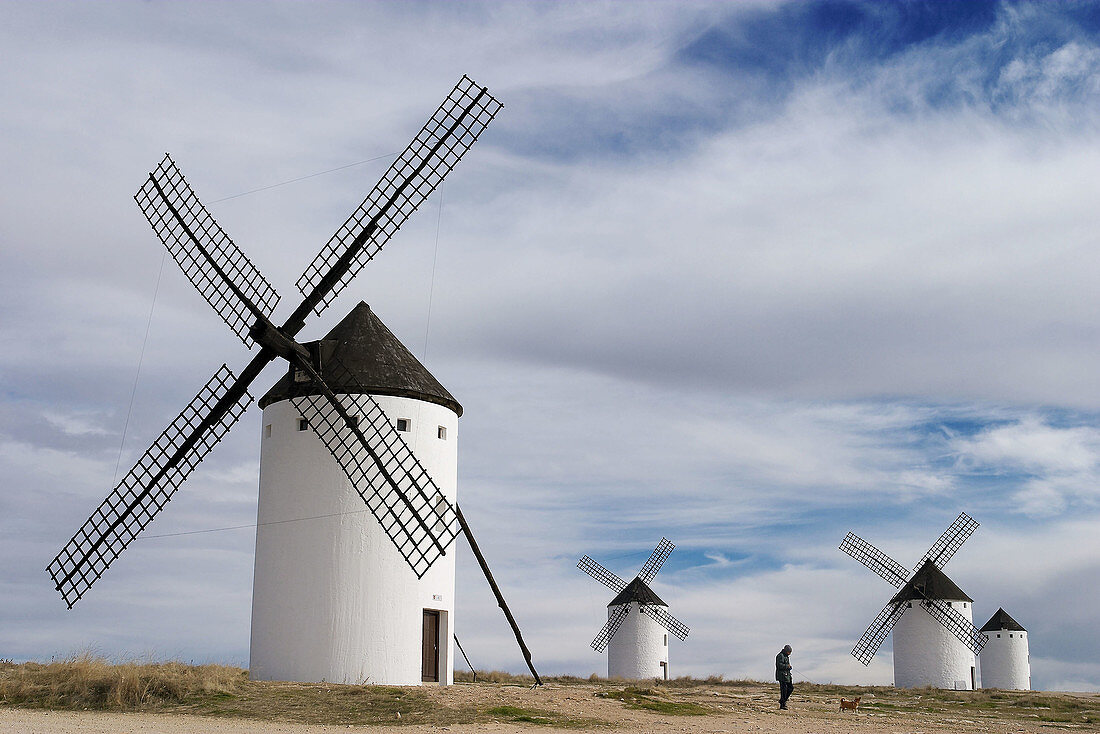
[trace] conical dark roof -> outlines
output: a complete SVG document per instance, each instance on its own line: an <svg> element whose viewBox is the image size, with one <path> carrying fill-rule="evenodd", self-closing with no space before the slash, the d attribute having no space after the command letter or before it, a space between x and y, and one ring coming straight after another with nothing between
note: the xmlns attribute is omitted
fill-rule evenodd
<svg viewBox="0 0 1100 734"><path fill-rule="evenodd" d="M607 606L610 607L623 605L634 601L645 604L667 607L668 605L656 595L648 585L637 577L627 585Z"/></svg>
<svg viewBox="0 0 1100 734"><path fill-rule="evenodd" d="M1027 631L1021 625L1003 610L1003 608L1000 608L981 629L981 632L1006 630L1013 631Z"/></svg>
<svg viewBox="0 0 1100 734"><path fill-rule="evenodd" d="M461 416L462 408L456 400L392 333L364 302L360 303L321 340L304 345L321 355L321 375L334 392L340 394L368 393L374 395L387 395L413 398L445 406ZM260 407L293 397L320 394L310 381L295 381L292 370L259 400ZM344 370L326 369L326 361L332 362L332 357L355 376L356 385L345 376L341 379L340 374Z"/></svg>
<svg viewBox="0 0 1100 734"><path fill-rule="evenodd" d="M890 601L898 601L920 600L926 598L953 601L974 601L967 595L934 564L927 559L914 575Z"/></svg>

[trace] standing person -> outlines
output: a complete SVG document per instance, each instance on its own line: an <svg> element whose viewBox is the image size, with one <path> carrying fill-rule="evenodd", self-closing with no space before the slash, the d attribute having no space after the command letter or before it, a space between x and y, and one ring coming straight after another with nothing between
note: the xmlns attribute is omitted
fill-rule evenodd
<svg viewBox="0 0 1100 734"><path fill-rule="evenodd" d="M780 685L780 693L779 708L784 710L788 709L787 702L793 690L792 672L792 667L790 663L789 657L793 650L790 645L786 645L776 656L776 679Z"/></svg>

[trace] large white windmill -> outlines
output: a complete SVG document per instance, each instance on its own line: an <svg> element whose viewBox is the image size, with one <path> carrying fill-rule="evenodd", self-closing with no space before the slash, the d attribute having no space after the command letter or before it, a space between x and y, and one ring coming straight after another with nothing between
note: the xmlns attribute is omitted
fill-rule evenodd
<svg viewBox="0 0 1100 734"><path fill-rule="evenodd" d="M451 639L454 586L454 539L463 532L513 630L537 683L540 678L455 498L455 435L460 406L362 304L325 339L304 344L295 340L311 313L320 315L460 161L503 106L486 89L464 76L362 203L321 250L296 283L303 299L280 327L272 319L280 296L211 216L168 155L134 196L154 231L192 283L248 348L260 348L238 377L224 364L71 538L46 569L70 609L165 506L193 470L231 428L253 400L247 390L268 364L282 357L289 365L289 374L265 397L253 623L252 652L255 678L408 684L452 679Z"/></svg>
<svg viewBox="0 0 1100 734"><path fill-rule="evenodd" d="M590 644L597 652L608 651L608 677L635 679L669 679L668 632L683 641L689 633L689 628L666 611L668 605L648 586L676 546L664 537L635 577L629 584L585 554L580 560L578 567L617 594L607 606L608 621Z"/></svg>
<svg viewBox="0 0 1100 734"><path fill-rule="evenodd" d="M899 589L867 629L852 651L852 655L867 666L888 634L893 634L894 685L898 687L931 687L970 690L975 688L975 658L988 638L972 624L972 600L940 570L978 527L978 523L963 512L922 558L913 573L852 532L847 535L839 548Z"/></svg>
<svg viewBox="0 0 1100 734"><path fill-rule="evenodd" d="M369 481L352 483L340 462L340 455L360 453L356 445L328 433L342 426L330 419L324 397L310 380L301 380L292 370L258 401L263 411L249 674L254 679L409 685L424 682L449 683L453 681L455 553L439 557L430 567L413 537L387 528L398 519L364 511L363 499L371 509L379 508L383 492L361 499L357 486L378 484L378 473ZM360 424L377 426L378 446L387 463L408 465L413 471L424 471L439 490L434 505L421 508L440 538L447 537L438 511L448 503L456 503L458 420L463 408L363 302L321 340L304 344L319 356L319 372ZM303 522L284 522L291 518L319 518Z"/></svg>

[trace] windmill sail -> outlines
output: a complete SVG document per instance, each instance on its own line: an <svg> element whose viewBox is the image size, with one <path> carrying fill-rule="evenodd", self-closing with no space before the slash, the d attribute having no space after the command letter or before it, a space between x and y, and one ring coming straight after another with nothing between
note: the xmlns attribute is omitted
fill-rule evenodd
<svg viewBox="0 0 1100 734"><path fill-rule="evenodd" d="M253 264L226 234L202 204L170 156L166 154L159 166L152 172L134 198L157 235L193 285L248 348L253 345L248 332L258 318L270 316L279 300L279 295Z"/></svg>
<svg viewBox="0 0 1100 734"><path fill-rule="evenodd" d="M989 638L956 610L938 599L926 599L921 602L921 606L946 629L953 634L971 650L975 655L979 655Z"/></svg>
<svg viewBox="0 0 1100 734"><path fill-rule="evenodd" d="M652 581L672 552L676 548L674 544L666 538L662 539L642 568L638 575L641 580L647 584Z"/></svg>
<svg viewBox="0 0 1100 734"><path fill-rule="evenodd" d="M968 538L975 532L979 525L976 521L965 513L961 513L952 524L940 537L937 541L926 553L917 565L918 569L926 560L930 561L941 569L953 556Z"/></svg>
<svg viewBox="0 0 1100 734"><path fill-rule="evenodd" d="M615 592L621 592L627 587L627 583L615 574L585 554L580 560L577 567L589 575Z"/></svg>
<svg viewBox="0 0 1100 734"><path fill-rule="evenodd" d="M690 631L688 627L659 606L648 604L641 604L640 611L645 614L651 616L666 629L682 641L685 640Z"/></svg>
<svg viewBox="0 0 1100 734"><path fill-rule="evenodd" d="M611 639L621 626L626 619L630 611L630 605L623 605L616 608L605 624L591 643L591 647L598 652L603 652L607 647Z"/></svg>
<svg viewBox="0 0 1100 734"><path fill-rule="evenodd" d="M62 549L46 569L70 609L119 555L165 506L186 478L238 420L253 399L227 367L223 365L167 428Z"/></svg>
<svg viewBox="0 0 1100 734"><path fill-rule="evenodd" d="M906 606L904 602L890 601L880 612L858 641L851 653L855 657L865 665L869 665L872 659L893 627L905 612Z"/></svg>
<svg viewBox="0 0 1100 734"><path fill-rule="evenodd" d="M839 549L858 561L897 588L901 588L909 578L911 572L871 544L850 532L846 536Z"/></svg>
<svg viewBox="0 0 1100 734"><path fill-rule="evenodd" d="M396 230L430 195L478 138L502 107L500 102L465 75L409 145L389 168L368 196L331 238L298 280L296 285L318 315L325 309L367 262L374 258Z"/></svg>
<svg viewBox="0 0 1100 734"><path fill-rule="evenodd" d="M336 405L325 395L309 395L292 398L292 402L327 448L418 578L422 577L439 556L444 555L459 531L455 509L431 478L396 430L375 399L364 391L359 394L338 395ZM340 372L351 374L344 367ZM346 383L349 377L339 380Z"/></svg>

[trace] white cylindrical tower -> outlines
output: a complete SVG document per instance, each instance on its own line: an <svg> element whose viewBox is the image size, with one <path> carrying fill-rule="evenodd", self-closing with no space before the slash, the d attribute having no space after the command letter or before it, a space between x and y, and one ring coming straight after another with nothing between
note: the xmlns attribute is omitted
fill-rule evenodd
<svg viewBox="0 0 1100 734"><path fill-rule="evenodd" d="M973 652L953 633L948 630L921 606L921 600L925 598L938 600L946 604L968 621L972 621L972 600L931 562L926 562L893 599L906 605L905 612L892 629L894 684L898 687L920 687L929 686L946 689L973 690L976 682L976 661Z"/></svg>
<svg viewBox="0 0 1100 734"><path fill-rule="evenodd" d="M981 629L989 639L979 655L981 687L1011 690L1031 690L1029 654L1029 645L1026 630L1001 608Z"/></svg>
<svg viewBox="0 0 1100 734"><path fill-rule="evenodd" d="M619 677L629 679L669 679L668 631L651 616L641 611L641 603L662 607L668 606L643 582L636 577L608 606L609 619L623 606L629 606L629 612L608 643L608 677Z"/></svg>
<svg viewBox="0 0 1100 734"><path fill-rule="evenodd" d="M454 545L419 580L329 452L292 403L290 398L317 393L309 381L296 380L292 371L259 401L263 409L260 478L249 675L256 680L414 685L426 682L450 684L453 680ZM462 408L362 302L314 348L322 355L321 373L337 395L366 391L374 398L442 492L455 502L457 477L457 423ZM355 387L324 369L331 355L355 375Z"/></svg>

